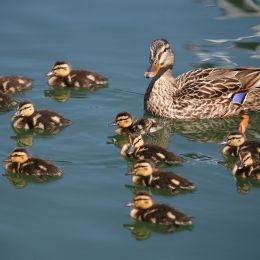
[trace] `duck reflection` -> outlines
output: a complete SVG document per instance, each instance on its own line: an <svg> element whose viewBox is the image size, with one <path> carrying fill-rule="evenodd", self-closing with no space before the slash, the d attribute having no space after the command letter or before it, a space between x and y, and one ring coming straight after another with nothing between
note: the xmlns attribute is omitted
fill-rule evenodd
<svg viewBox="0 0 260 260"><path fill-rule="evenodd" d="M51 98L56 101L59 102L65 102L69 100L71 98L85 98L88 94L97 90L101 88L105 88L107 86L99 86L98 88L96 87L91 88L87 89L74 89L67 87L59 87L51 88L47 90L44 91L44 95Z"/></svg>

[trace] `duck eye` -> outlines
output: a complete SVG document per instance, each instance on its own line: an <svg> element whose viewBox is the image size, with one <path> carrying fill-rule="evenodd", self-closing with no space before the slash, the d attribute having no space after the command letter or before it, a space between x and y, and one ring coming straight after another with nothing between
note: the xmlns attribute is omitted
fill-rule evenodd
<svg viewBox="0 0 260 260"><path fill-rule="evenodd" d="M167 48L164 48L164 52L168 51L167 50Z"/></svg>

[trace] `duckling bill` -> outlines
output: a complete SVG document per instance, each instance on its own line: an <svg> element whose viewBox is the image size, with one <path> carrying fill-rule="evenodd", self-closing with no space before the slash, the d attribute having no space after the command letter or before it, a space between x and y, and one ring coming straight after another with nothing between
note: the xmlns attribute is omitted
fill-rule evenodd
<svg viewBox="0 0 260 260"><path fill-rule="evenodd" d="M86 70L73 70L70 64L66 61L57 61L53 66L50 72L45 75L48 76L48 82L49 86L58 87L67 87L76 88L74 89L82 88L91 89L96 86L103 86L108 84L108 78L97 72Z"/></svg>
<svg viewBox="0 0 260 260"><path fill-rule="evenodd" d="M188 226L192 225L192 217L188 216L182 212L172 207L165 204L157 204L155 203L151 194L145 191L140 191L133 196L133 201L125 205L128 206L134 206L134 208L130 211L130 215L133 219L141 221L149 222L155 224L163 225L168 226L174 225L175 226Z"/></svg>
<svg viewBox="0 0 260 260"><path fill-rule="evenodd" d="M32 157L31 155L26 149L22 148L15 148L11 153L6 161L4 168L9 173L14 173L26 175L31 176L61 176L63 172L62 170L52 163L44 159L36 157Z"/></svg>

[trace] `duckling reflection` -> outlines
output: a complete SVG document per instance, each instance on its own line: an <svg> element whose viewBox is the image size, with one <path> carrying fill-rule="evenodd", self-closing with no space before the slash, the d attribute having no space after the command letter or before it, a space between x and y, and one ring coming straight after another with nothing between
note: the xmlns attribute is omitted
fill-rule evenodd
<svg viewBox="0 0 260 260"><path fill-rule="evenodd" d="M45 96L49 97L58 102L65 102L69 100L71 98L84 98L90 93L96 90L97 89L83 89L85 88L80 89L66 88L60 87L57 87L46 90L45 89L44 94Z"/></svg>
<svg viewBox="0 0 260 260"><path fill-rule="evenodd" d="M61 177L59 176L54 177L46 176L25 176L20 174L6 173L2 175L5 176L10 183L11 184L16 187L19 188L25 188L29 183L34 184L49 183L61 179Z"/></svg>
<svg viewBox="0 0 260 260"><path fill-rule="evenodd" d="M237 188L237 192L241 194L248 194L252 188L260 188L260 180L258 180L250 178L245 178L238 176L236 177L235 178L235 183Z"/></svg>
<svg viewBox="0 0 260 260"><path fill-rule="evenodd" d="M177 228L173 226L156 226L152 224L144 222L138 221L133 221L133 223L131 224L124 224L123 227L130 231L132 235L135 239L140 241L144 240L149 239L153 232L156 233L160 233L164 234L176 232ZM178 231L180 230L179 228Z"/></svg>
<svg viewBox="0 0 260 260"><path fill-rule="evenodd" d="M16 99L11 96L7 94L2 93L1 91L0 94L0 112L6 112L11 110L14 109L14 108L17 104L18 103Z"/></svg>

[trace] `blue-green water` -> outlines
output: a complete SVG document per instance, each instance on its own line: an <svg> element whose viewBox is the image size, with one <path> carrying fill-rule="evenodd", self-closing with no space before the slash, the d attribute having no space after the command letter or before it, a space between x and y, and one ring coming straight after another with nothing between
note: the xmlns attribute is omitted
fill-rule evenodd
<svg viewBox="0 0 260 260"><path fill-rule="evenodd" d="M192 230L180 230L169 234L146 225L136 225L132 232L125 226L133 224L123 203L132 199L132 191L127 185L131 184L130 179L124 175L129 164L120 156L118 147L110 143L115 130L108 126L118 112L126 110L137 116L143 116L143 95L149 82L142 76L148 66L149 44L155 38L164 37L171 42L176 54L175 75L199 66L259 66L260 47L259 1L198 1L186 0L166 1L142 0L122 1L118 0L104 1L65 0L25 1L2 1L0 21L0 70L1 74L19 74L34 78L33 89L16 97L20 99L29 98L40 108L49 108L59 112L72 120L73 124L54 137L27 137L19 142L33 143L28 149L35 155L51 159L65 171L63 177L46 183L0 175L0 255L3 260L24 259L28 260L59 259L138 259L259 259L260 226L259 221L260 208L259 204L260 188L256 183L235 183L229 168L233 162L226 162L221 153L219 144L230 130L237 128L240 118L183 123L163 120L166 126L161 132L149 138L151 142L158 143L183 156L186 160L182 166L169 168L184 175L196 183L197 189L194 193L171 196L155 194L156 201L173 205L195 218ZM93 92L55 93L49 92L44 73L49 71L54 61L67 58L74 67L98 70L109 77L109 86ZM0 159L4 160L19 141L10 124L12 111L1 115L0 135L1 139ZM260 113L251 115L248 137L254 139L260 136Z"/></svg>

